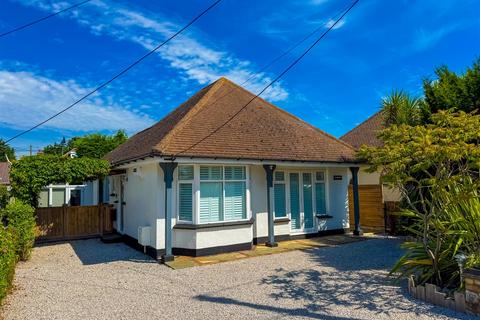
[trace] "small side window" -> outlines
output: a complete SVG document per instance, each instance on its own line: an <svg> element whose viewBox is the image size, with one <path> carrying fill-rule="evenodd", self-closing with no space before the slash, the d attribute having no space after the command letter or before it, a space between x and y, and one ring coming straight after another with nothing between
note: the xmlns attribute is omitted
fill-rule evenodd
<svg viewBox="0 0 480 320"><path fill-rule="evenodd" d="M178 167L178 179L181 180L193 180L194 178L194 167L191 165L182 165Z"/></svg>

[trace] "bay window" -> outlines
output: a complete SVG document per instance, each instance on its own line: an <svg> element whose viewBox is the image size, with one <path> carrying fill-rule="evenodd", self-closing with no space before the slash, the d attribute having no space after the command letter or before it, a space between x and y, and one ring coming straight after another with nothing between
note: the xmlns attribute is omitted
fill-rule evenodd
<svg viewBox="0 0 480 320"><path fill-rule="evenodd" d="M202 165L199 166L187 165L180 165L178 168L178 212L179 220L192 222L207 223L242 220L247 219L247 204L246 193L247 187L246 166L238 166ZM198 206L194 205L198 200ZM197 219L194 218L197 213Z"/></svg>

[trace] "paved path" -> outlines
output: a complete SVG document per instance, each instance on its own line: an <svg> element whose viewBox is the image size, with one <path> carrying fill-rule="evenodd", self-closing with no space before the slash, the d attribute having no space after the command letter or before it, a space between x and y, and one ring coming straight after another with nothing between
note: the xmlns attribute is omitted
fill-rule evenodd
<svg viewBox="0 0 480 320"><path fill-rule="evenodd" d="M409 299L403 288L392 285L387 278L387 270L401 253L396 240L376 239L333 247L291 252L175 271L163 266L122 244L104 244L96 240L86 240L35 248L31 261L18 265L14 293L9 296L2 312L5 320L22 319L143 319L329 319L333 320L354 319L468 319L467 316Z"/></svg>

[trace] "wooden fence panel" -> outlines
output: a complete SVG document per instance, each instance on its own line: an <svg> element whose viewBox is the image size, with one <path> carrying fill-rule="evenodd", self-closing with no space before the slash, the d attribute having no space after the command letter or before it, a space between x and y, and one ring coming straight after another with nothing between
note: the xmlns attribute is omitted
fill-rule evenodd
<svg viewBox="0 0 480 320"><path fill-rule="evenodd" d="M382 232L385 228L385 218L381 185L360 185L359 188L360 216L360 225L362 229L367 232ZM353 195L352 184L349 187L349 209L350 225L353 230L354 227Z"/></svg>
<svg viewBox="0 0 480 320"><path fill-rule="evenodd" d="M100 205L96 206L83 206L61 207L39 208L36 210L37 222L40 232L40 236L36 240L40 242L45 241L52 241L78 239L97 236L107 233L113 232L113 223L111 220L110 207L105 205Z"/></svg>
<svg viewBox="0 0 480 320"><path fill-rule="evenodd" d="M74 206L70 207L66 207L65 220L65 238L71 238L93 236L101 234L100 215L104 211L97 206Z"/></svg>
<svg viewBox="0 0 480 320"><path fill-rule="evenodd" d="M50 240L60 239L64 238L64 228L63 230L64 220L63 207L50 207L48 208L39 208L36 210L37 224L39 230L39 234L38 239L42 240L45 239L52 239Z"/></svg>

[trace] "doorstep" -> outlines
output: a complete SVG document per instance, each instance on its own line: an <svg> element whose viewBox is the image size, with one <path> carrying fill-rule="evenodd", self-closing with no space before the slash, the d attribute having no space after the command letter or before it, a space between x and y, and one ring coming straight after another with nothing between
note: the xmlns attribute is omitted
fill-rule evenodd
<svg viewBox="0 0 480 320"><path fill-rule="evenodd" d="M282 253L297 250L305 250L322 247L329 247L366 240L370 237L363 236L356 236L348 234L340 235L325 236L307 239L291 240L278 242L278 247L268 247L263 244L254 246L252 250L247 250L235 252L219 254L215 255L198 257L184 256L176 256L174 261L168 262L165 264L173 269L181 269L214 264L267 255Z"/></svg>

